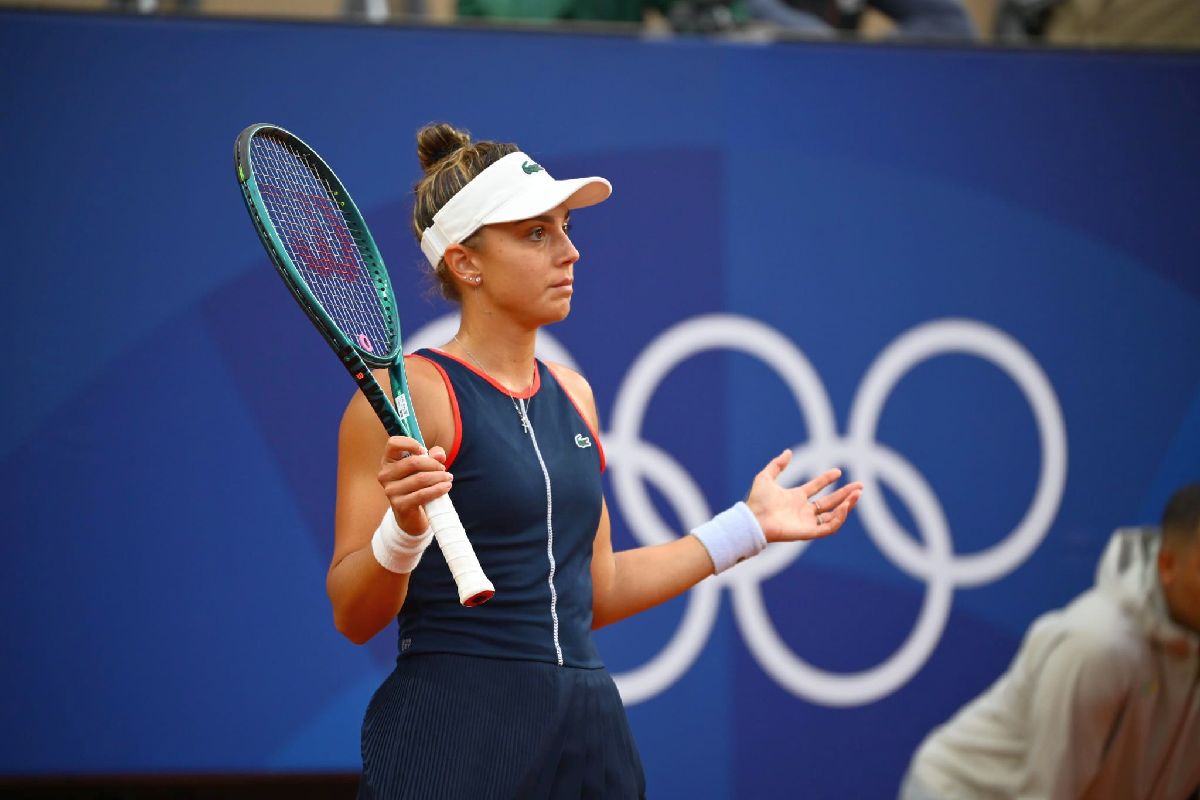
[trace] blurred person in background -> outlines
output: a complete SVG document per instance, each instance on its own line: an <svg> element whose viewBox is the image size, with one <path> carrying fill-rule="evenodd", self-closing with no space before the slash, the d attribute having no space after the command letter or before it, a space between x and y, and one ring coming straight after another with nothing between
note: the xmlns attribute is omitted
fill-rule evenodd
<svg viewBox="0 0 1200 800"><path fill-rule="evenodd" d="M1066 607L1036 619L1007 673L944 725L934 730L917 750L900 793L902 800L998 799L1177 800L1195 796L1200 781L1200 489L1200 482L1178 489L1165 508L1160 527L1121 528L1114 532L1101 558L1094 586Z"/></svg>
<svg viewBox="0 0 1200 800"><path fill-rule="evenodd" d="M1195 0L1001 0L996 9L996 41L1006 44L1044 43L1054 45L1115 46L1120 47L1200 47L1200 3Z"/></svg>
<svg viewBox="0 0 1200 800"><path fill-rule="evenodd" d="M750 16L788 30L808 35L827 37L858 31L865 11L869 8L886 16L895 24L894 38L971 41L977 39L977 32L969 13L960 0L744 0Z"/></svg>
<svg viewBox="0 0 1200 800"><path fill-rule="evenodd" d="M887 16L895 25L894 37L930 40L975 40L977 35L972 19L960 0L458 0L457 9L460 17L482 17L502 20L643 23L649 15L661 15L675 32L714 33L734 30L753 20L810 36L830 37L857 32L868 8Z"/></svg>
<svg viewBox="0 0 1200 800"><path fill-rule="evenodd" d="M641 26L657 22L679 33L719 33L735 30L748 20L741 0L457 0L457 12L460 18L480 18L551 23L568 22L631 24Z"/></svg>
<svg viewBox="0 0 1200 800"><path fill-rule="evenodd" d="M647 9L666 14L669 0L458 0L457 9L459 17L551 22L558 21L591 21L641 24Z"/></svg>

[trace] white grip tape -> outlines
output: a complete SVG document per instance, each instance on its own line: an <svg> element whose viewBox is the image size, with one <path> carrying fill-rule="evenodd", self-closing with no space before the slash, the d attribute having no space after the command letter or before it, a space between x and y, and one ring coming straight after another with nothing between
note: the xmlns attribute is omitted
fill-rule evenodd
<svg viewBox="0 0 1200 800"><path fill-rule="evenodd" d="M494 593L494 587L484 573L467 536L456 510L447 494L428 502L423 507L440 549L449 567L458 589L460 603L466 605L467 601L483 592Z"/></svg>

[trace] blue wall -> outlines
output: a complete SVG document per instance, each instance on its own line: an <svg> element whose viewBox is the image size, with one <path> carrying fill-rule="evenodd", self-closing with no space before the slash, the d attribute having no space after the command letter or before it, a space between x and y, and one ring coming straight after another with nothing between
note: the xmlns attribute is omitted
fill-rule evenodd
<svg viewBox="0 0 1200 800"><path fill-rule="evenodd" d="M417 126L445 118L483 137L517 141L558 176L605 174L616 185L612 201L576 217L580 263L573 317L547 333L592 379L609 448L608 495L619 548L668 535L741 497L753 472L785 445L815 464L840 463L873 483L858 517L831 541L769 553L661 608L598 634L603 653L623 689L655 797L888 797L920 737L1001 673L1031 619L1086 587L1109 531L1154 518L1174 487L1200 477L1200 180L1200 58L813 45L743 46L698 41L7 13L0 14L0 114L6 380L0 446L5 518L0 555L0 607L4 608L0 773L355 770L360 714L395 653L394 631L356 648L334 632L322 582L330 553L336 420L353 387L279 284L247 220L231 170L233 137L250 121L276 121L314 144L351 188L390 264L410 341L434 340L447 307L428 301L407 220Z"/></svg>

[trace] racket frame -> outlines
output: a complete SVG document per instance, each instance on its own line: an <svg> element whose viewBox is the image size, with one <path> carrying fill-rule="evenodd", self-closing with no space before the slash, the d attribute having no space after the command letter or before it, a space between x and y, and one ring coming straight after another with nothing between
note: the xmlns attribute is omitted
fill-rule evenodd
<svg viewBox="0 0 1200 800"><path fill-rule="evenodd" d="M403 364L402 343L398 313L390 280L381 255L358 208L332 169L307 143L279 126L257 122L243 130L235 144L235 166L243 197L256 229L277 270L295 299L335 352L368 401L390 435L408 436L426 446L416 418L411 412L412 401ZM299 145L338 199L339 208L358 244L393 335L391 351L383 355L375 354L363 348L342 331L308 287L303 275L293 261L270 219L252 165L250 146L254 136L261 133L273 134ZM372 368L387 369L395 399L394 404L371 372Z"/></svg>
<svg viewBox="0 0 1200 800"><path fill-rule="evenodd" d="M244 129L235 141L235 171L243 198L256 230L276 269L293 296L352 377L390 436L407 436L426 446L415 415L404 364L399 317L391 282L381 255L357 206L340 180L324 160L303 140L279 126L267 123L255 123ZM342 330L312 291L288 251L272 222L253 168L251 144L256 135L273 135L297 147L332 193L360 252L393 336L389 353L380 355L362 347ZM464 537L462 543L455 543L447 554L447 562L463 557L465 548L479 576L468 589L459 584L460 602L466 606L481 605L493 596L494 588L479 569L476 557ZM447 525L463 528L448 497L440 497L425 506L444 553L447 549L440 528ZM371 372L372 368L387 369L391 384L391 399Z"/></svg>

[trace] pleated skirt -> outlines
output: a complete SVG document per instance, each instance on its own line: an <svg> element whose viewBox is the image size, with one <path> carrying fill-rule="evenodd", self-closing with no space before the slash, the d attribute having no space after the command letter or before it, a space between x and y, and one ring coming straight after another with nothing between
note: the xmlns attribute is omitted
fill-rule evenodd
<svg viewBox="0 0 1200 800"><path fill-rule="evenodd" d="M642 766L617 688L605 669L580 669L539 662L511 661L446 654L421 654L399 659L396 669L376 692L366 712L362 732L363 771L359 793L360 800L426 800L468 798L504 800L621 800L646 796Z"/></svg>

